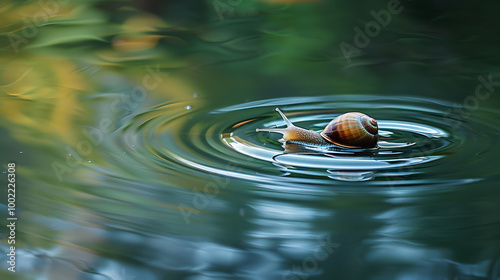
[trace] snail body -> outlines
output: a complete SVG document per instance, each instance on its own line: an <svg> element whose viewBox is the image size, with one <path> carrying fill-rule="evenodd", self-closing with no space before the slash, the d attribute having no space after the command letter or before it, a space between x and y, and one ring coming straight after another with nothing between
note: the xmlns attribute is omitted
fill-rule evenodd
<svg viewBox="0 0 500 280"><path fill-rule="evenodd" d="M378 125L376 120L364 114L356 112L346 113L335 118L329 123L321 133L295 126L281 111L278 107L276 110L281 116L288 127L284 128L256 129L257 132L264 131L262 132L282 133L284 141L308 145L323 146L330 146L334 145L346 148L376 148L378 139Z"/></svg>

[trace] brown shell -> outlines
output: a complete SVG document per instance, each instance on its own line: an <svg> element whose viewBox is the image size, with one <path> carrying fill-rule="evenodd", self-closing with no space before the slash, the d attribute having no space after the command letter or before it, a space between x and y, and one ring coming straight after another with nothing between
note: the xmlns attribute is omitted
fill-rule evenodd
<svg viewBox="0 0 500 280"><path fill-rule="evenodd" d="M322 137L329 142L343 147L352 148L372 148L376 146L378 139L378 125L376 120L364 114L356 112L351 113L347 113L334 118L325 128L321 133Z"/></svg>

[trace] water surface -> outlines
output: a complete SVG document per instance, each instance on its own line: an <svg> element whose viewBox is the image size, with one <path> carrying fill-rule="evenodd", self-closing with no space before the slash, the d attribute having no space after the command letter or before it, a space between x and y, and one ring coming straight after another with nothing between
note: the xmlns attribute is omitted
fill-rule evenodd
<svg viewBox="0 0 500 280"><path fill-rule="evenodd" d="M1 165L17 164L17 274L6 271L8 229L2 229L2 279L126 279L184 279L188 280L253 279L500 279L499 169L500 103L496 89L498 36L486 32L499 21L494 6L454 3L402 3L404 8L349 64L338 47L341 42L353 43L354 29L372 20L370 12L387 8L386 1L350 5L323 1L244 1L227 1L234 10L221 14L219 4L171 1L161 4L146 2L119 3L96 1L86 4L67 1L49 10L40 8L41 2L9 2L1 11L4 24L0 75ZM285 127L275 108L280 107L295 125L320 132L335 115L357 110L378 119L380 134L378 150L311 149L279 142L280 135L254 131L258 128ZM26 25L37 11L45 11L48 19ZM14 49L9 38L24 38ZM1 207L7 212L6 198Z"/></svg>

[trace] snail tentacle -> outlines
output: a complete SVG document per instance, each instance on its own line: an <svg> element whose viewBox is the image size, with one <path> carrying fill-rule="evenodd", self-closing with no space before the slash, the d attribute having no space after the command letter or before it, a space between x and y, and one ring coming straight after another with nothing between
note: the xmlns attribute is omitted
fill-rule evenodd
<svg viewBox="0 0 500 280"><path fill-rule="evenodd" d="M293 127L295 127L293 124L279 108L274 109L279 113L285 122L285 123L287 127L285 128L258 128L257 127L256 132L265 132L276 133L280 133L284 135Z"/></svg>
<svg viewBox="0 0 500 280"><path fill-rule="evenodd" d="M293 124L286 116L279 108L274 109L279 113L285 122L288 128L289 127L294 126Z"/></svg>

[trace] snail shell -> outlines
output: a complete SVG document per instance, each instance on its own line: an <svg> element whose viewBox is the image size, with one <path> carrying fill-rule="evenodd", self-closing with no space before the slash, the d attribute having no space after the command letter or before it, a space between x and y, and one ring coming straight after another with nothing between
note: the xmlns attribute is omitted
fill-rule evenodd
<svg viewBox="0 0 500 280"><path fill-rule="evenodd" d="M352 148L372 148L376 146L378 139L378 125L376 120L364 114L356 112L349 113L346 113L335 118L330 122L320 134L325 139L329 142L343 147Z"/></svg>

